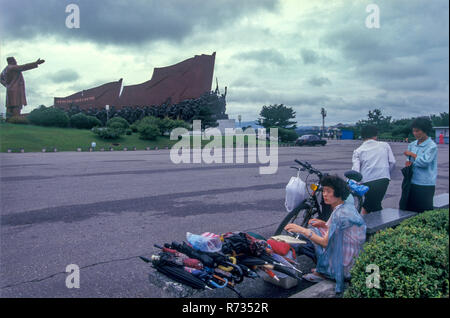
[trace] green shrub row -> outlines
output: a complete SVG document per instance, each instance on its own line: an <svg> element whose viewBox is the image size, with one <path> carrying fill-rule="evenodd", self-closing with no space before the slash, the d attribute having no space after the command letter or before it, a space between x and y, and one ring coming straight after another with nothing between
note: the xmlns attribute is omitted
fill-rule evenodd
<svg viewBox="0 0 450 318"><path fill-rule="evenodd" d="M14 116L7 119L7 122L13 124L29 124L29 122L27 118L23 117Z"/></svg>
<svg viewBox="0 0 450 318"><path fill-rule="evenodd" d="M35 109L29 114L27 118L28 118L29 122L35 125L45 126L64 127L68 127L70 120L68 115L62 110L57 108L51 107L46 107L42 105L40 107Z"/></svg>
<svg viewBox="0 0 450 318"><path fill-rule="evenodd" d="M375 234L370 241L365 244L351 271L352 278L349 287L344 294L344 297L355 298L413 298L448 297L449 293L449 210L445 209L426 212L420 215L405 221L395 229L388 229ZM366 272L367 266L371 264L378 266L380 275L379 288L367 286L366 281L371 272Z"/></svg>
<svg viewBox="0 0 450 318"><path fill-rule="evenodd" d="M161 136L170 133L173 129L178 128L184 128L189 129L191 126L182 120L173 120L169 118L163 118L163 119L151 116L148 116L136 122L130 127L134 132L138 132L140 134L140 138L146 140L154 140L157 136Z"/></svg>
<svg viewBox="0 0 450 318"><path fill-rule="evenodd" d="M100 128L98 127L94 127L92 130L92 132L102 139L117 139L121 137L121 136L125 134L125 130L124 129L120 129L105 127Z"/></svg>
<svg viewBox="0 0 450 318"><path fill-rule="evenodd" d="M293 129L287 129L279 127L274 127L277 128L278 128L278 135L279 137L282 142L292 142L296 141L299 136L298 136L297 132Z"/></svg>

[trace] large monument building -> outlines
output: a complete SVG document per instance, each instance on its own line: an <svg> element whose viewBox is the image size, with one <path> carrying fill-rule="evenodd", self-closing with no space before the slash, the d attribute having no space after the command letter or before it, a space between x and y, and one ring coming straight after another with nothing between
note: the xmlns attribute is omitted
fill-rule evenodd
<svg viewBox="0 0 450 318"><path fill-rule="evenodd" d="M211 55L202 54L173 65L154 69L153 74L150 80L136 85L122 86L122 79L99 86L81 91L66 97L54 97L54 106L66 110L73 106L77 106L80 110L97 109L104 109L106 105L119 109L125 107L134 107L157 106L163 104L173 105L185 100L198 98L211 90L216 52Z"/></svg>

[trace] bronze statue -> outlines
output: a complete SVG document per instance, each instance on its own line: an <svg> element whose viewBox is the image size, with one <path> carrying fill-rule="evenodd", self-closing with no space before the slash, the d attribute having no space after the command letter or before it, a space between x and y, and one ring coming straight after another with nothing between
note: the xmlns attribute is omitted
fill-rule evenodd
<svg viewBox="0 0 450 318"><path fill-rule="evenodd" d="M7 62L8 64L2 72L0 78L0 83L7 88L6 99L6 106L7 110L6 115L7 119L11 117L19 116L23 105L27 105L26 97L25 92L25 84L22 72L32 69L37 68L39 64L45 63L45 60L38 59L36 62L34 62L22 65L18 65L14 57L8 57Z"/></svg>

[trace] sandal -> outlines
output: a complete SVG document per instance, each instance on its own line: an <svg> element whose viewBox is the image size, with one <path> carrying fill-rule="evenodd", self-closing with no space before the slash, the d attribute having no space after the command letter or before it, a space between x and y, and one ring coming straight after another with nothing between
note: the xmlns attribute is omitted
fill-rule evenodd
<svg viewBox="0 0 450 318"><path fill-rule="evenodd" d="M303 274L302 278L308 281L313 283L317 283L322 281L325 280L323 277L316 275L312 273L309 273L304 275Z"/></svg>

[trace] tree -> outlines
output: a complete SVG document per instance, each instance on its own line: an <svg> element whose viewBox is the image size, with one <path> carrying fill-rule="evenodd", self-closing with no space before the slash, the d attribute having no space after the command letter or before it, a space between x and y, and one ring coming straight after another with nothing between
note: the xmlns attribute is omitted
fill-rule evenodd
<svg viewBox="0 0 450 318"><path fill-rule="evenodd" d="M449 113L445 112L444 113L440 113L440 115L432 115L430 118L434 127L445 126L449 126Z"/></svg>
<svg viewBox="0 0 450 318"><path fill-rule="evenodd" d="M260 113L260 117L256 123L262 126L266 129L272 127L279 127L289 129L296 129L296 121L292 121L289 119L294 119L296 115L294 110L290 107L287 107L282 104L276 105L263 106Z"/></svg>
<svg viewBox="0 0 450 318"><path fill-rule="evenodd" d="M357 126L361 127L367 125L374 125L378 127L379 133L385 132L389 130L390 129L392 117L390 116L384 116L382 115L382 111L379 109L376 109L369 111L367 120L362 120L358 121Z"/></svg>
<svg viewBox="0 0 450 318"><path fill-rule="evenodd" d="M213 118L213 113L211 109L206 105L200 105L196 111L196 112L192 119L193 120L201 120L201 125L202 129L205 129L210 127L214 127L218 126L217 120Z"/></svg>

